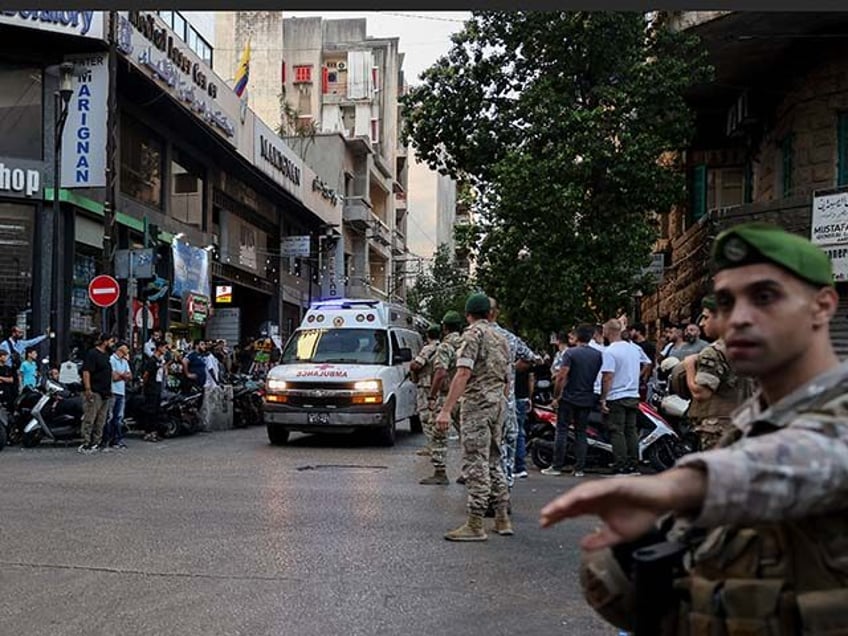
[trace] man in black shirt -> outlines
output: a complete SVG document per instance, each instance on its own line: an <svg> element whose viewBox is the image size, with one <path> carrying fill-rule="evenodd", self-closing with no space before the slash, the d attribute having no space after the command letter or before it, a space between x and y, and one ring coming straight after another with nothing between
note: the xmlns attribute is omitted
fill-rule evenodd
<svg viewBox="0 0 848 636"><path fill-rule="evenodd" d="M17 390L16 374L12 367L7 366L8 353L5 349L0 349L0 404L11 414L14 409L14 402L17 394Z"/></svg>
<svg viewBox="0 0 848 636"><path fill-rule="evenodd" d="M564 354L562 364L558 372L554 392L554 403L558 408L555 442L554 460L552 466L541 472L547 475L561 475L565 462L568 426L574 421L576 443L575 454L576 460L573 476L582 478L587 451L586 428L589 416L596 400L594 389L595 381L602 365L603 356L600 351L588 346L596 329L591 325L581 325L576 329L578 346L567 349Z"/></svg>
<svg viewBox="0 0 848 636"><path fill-rule="evenodd" d="M82 372L84 391L84 413L82 423L82 443L78 450L81 454L89 454L100 450L99 444L110 405L111 397L112 368L110 361L111 348L114 343L114 339L106 334L100 333L95 341L95 346L87 352L83 365Z"/></svg>

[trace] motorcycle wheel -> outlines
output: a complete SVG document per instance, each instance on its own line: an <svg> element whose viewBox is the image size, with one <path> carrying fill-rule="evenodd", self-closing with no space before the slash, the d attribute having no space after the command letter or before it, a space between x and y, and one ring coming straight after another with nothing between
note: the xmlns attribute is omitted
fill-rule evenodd
<svg viewBox="0 0 848 636"><path fill-rule="evenodd" d="M7 434L5 425L0 424L0 450L1 452L6 445L7 438Z"/></svg>
<svg viewBox="0 0 848 636"><path fill-rule="evenodd" d="M178 435L181 427L178 419L172 416L168 416L162 423L161 432L163 438L171 438Z"/></svg>
<svg viewBox="0 0 848 636"><path fill-rule="evenodd" d="M246 410L241 405L237 407L234 405L233 414L233 428L246 428L249 423L249 418Z"/></svg>
<svg viewBox="0 0 848 636"><path fill-rule="evenodd" d="M22 440L23 447L28 448L32 448L36 446L40 443L42 435L41 430L36 430L28 433L24 433Z"/></svg>
<svg viewBox="0 0 848 636"><path fill-rule="evenodd" d="M685 454L682 449L678 449L671 439L667 437L659 440L647 450L647 458L651 465L658 473L672 468L675 464L677 459Z"/></svg>
<svg viewBox="0 0 848 636"><path fill-rule="evenodd" d="M553 451L540 444L534 444L531 451L531 458L534 464L540 469L545 469L551 466L553 459Z"/></svg>

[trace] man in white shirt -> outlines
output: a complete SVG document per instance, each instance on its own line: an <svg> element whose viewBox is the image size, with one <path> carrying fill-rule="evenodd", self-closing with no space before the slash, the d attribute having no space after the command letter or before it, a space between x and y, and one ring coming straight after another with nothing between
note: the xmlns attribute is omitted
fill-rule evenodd
<svg viewBox="0 0 848 636"><path fill-rule="evenodd" d="M621 474L638 474L638 437L637 422L639 398L639 383L642 364L649 362L641 348L621 339L622 326L618 320L613 319L604 324L604 336L610 344L603 353L601 401L601 412L608 414L607 422L614 454L614 472Z"/></svg>
<svg viewBox="0 0 848 636"><path fill-rule="evenodd" d="M595 325L595 331L591 340L588 344L588 346L602 353L605 351L606 347L604 344L604 331L601 325ZM599 372L595 381L594 388L594 392L597 397L600 398L602 387L602 372Z"/></svg>
<svg viewBox="0 0 848 636"><path fill-rule="evenodd" d="M206 375L205 388L212 387L217 387L220 383L220 375L221 371L219 362L216 356L210 351L205 355Z"/></svg>
<svg viewBox="0 0 848 636"><path fill-rule="evenodd" d="M162 339L162 334L161 330L156 330L151 333L149 340L145 344L143 348L143 352L146 358L149 358L153 356L156 349L156 342Z"/></svg>
<svg viewBox="0 0 848 636"><path fill-rule="evenodd" d="M132 379L132 375L129 364L129 347L122 342L110 357L110 363L112 370L112 381L111 385L112 401L102 444L102 449L116 448L123 449L127 448L123 435L123 421L125 409L126 391L126 382Z"/></svg>

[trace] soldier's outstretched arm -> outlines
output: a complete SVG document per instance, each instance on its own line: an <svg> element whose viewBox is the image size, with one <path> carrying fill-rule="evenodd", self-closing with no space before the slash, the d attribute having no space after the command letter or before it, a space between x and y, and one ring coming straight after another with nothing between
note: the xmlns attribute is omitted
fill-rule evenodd
<svg viewBox="0 0 848 636"><path fill-rule="evenodd" d="M582 538L581 545L585 550L596 550L639 538L652 528L661 516L669 512L688 514L696 513L704 500L707 487L705 472L692 468L677 468L658 475L643 477L628 477L609 480L599 480L580 484L546 505L541 512L540 525L547 527L566 519L591 514L600 517L603 523L595 532Z"/></svg>

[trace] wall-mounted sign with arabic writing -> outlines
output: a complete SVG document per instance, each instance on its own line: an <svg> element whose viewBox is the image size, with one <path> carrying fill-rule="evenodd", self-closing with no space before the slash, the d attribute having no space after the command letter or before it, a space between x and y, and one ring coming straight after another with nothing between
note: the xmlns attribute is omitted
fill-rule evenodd
<svg viewBox="0 0 848 636"><path fill-rule="evenodd" d="M239 115L239 100L231 88L225 85L205 62L201 59L153 13L137 11L119 12L118 37L118 51L127 58L130 63L152 78L185 108L191 112L227 141L237 146L239 133L242 125Z"/></svg>
<svg viewBox="0 0 848 636"><path fill-rule="evenodd" d="M827 194L817 194L813 196L811 234L811 242L820 245L831 245L848 244L848 192Z"/></svg>

